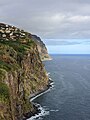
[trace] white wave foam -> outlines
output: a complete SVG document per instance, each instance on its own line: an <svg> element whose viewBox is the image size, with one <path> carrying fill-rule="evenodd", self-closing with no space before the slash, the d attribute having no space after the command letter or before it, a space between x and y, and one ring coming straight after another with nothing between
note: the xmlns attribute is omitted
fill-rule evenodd
<svg viewBox="0 0 90 120"><path fill-rule="evenodd" d="M49 110L52 112L58 112L60 110L55 109L57 110Z"/></svg>
<svg viewBox="0 0 90 120"><path fill-rule="evenodd" d="M39 108L38 108L41 112L37 114L36 115L31 117L32 118L26 119L29 120L34 120L39 119L37 120L42 120L42 117L48 115L49 115L49 111L45 110L44 108L39 105L41 104L37 104L35 103L36 106L39 106Z"/></svg>
<svg viewBox="0 0 90 120"><path fill-rule="evenodd" d="M50 91L54 86L54 82L51 82L50 85L51 87L45 91L41 93L30 99L30 103L31 102L36 106L38 107L38 108L41 112L37 114L34 115L36 116L33 116L30 118L26 120L34 120L39 119L37 120L42 120L42 117L50 114L49 113L49 112L47 108L46 107L46 106L41 107L40 104L34 103L33 103L33 99L34 100L40 96ZM51 73L47 73L49 77L50 74ZM52 80L50 77L48 78L51 80Z"/></svg>
<svg viewBox="0 0 90 120"><path fill-rule="evenodd" d="M47 75L50 75L50 72L48 72Z"/></svg>

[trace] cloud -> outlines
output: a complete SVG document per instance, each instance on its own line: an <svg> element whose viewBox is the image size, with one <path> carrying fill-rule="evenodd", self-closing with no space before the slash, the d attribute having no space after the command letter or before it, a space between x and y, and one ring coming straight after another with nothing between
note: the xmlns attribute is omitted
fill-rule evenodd
<svg viewBox="0 0 90 120"><path fill-rule="evenodd" d="M79 22L77 23L81 22L79 23L84 22L90 22L90 16L86 16L79 15L75 16L72 16L68 19L72 22Z"/></svg>
<svg viewBox="0 0 90 120"><path fill-rule="evenodd" d="M50 40L46 39L43 39L43 40L47 46L67 46L70 45L68 46L72 45L70 46L74 45L72 46L77 45L90 45L90 39L48 39Z"/></svg>
<svg viewBox="0 0 90 120"><path fill-rule="evenodd" d="M1 22L5 22L6 23L15 25L40 36L43 38L49 38L47 39L53 38L57 39L58 38L90 38L90 0L62 0L39 0L14 0L16 1L8 0L0 0L0 16Z"/></svg>

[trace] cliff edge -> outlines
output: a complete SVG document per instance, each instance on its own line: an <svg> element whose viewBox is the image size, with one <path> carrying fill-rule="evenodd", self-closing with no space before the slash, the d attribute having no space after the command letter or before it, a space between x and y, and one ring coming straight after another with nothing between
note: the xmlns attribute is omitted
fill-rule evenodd
<svg viewBox="0 0 90 120"><path fill-rule="evenodd" d="M33 94L40 93L38 92L42 91L47 88L48 84L49 83L47 74L43 64L42 63L38 50L37 45L33 39L32 35L31 34L13 26L8 25L6 24L0 23L0 120L25 120L28 115L29 118L29 114L27 113L32 113L36 112L36 111L32 103L29 102L29 97Z"/></svg>
<svg viewBox="0 0 90 120"><path fill-rule="evenodd" d="M37 46L41 60L43 61L47 60L51 60L51 58L49 54L48 53L47 49L45 45L41 39L41 38L36 35L31 35L32 39L34 40L37 45Z"/></svg>

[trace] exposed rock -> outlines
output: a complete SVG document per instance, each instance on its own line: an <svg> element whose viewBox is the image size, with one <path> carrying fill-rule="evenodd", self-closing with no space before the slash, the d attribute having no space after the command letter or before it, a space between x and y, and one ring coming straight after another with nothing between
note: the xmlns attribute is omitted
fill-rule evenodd
<svg viewBox="0 0 90 120"><path fill-rule="evenodd" d="M39 92L44 90L48 85L48 77L43 64L40 58L36 43L32 40L32 37L30 37L30 33L28 33L15 27L0 23L0 120L18 120L25 119L25 116L28 116L28 118L30 114L28 113L35 113L36 111L32 104L29 101L29 96L31 96L31 95Z"/></svg>
<svg viewBox="0 0 90 120"><path fill-rule="evenodd" d="M51 58L49 55L46 47L42 40L40 39L41 38L35 35L30 34L32 33L28 33L23 30L20 30L20 29L13 26L8 25L1 23L0 24L0 36L1 38L5 38L6 40L10 39L14 41L16 41L18 39L24 39L26 35L27 36L31 38L29 39L33 39L37 45L37 46L41 60L50 60ZM24 43L26 42L26 40L24 41L25 40L21 41Z"/></svg>
<svg viewBox="0 0 90 120"><path fill-rule="evenodd" d="M41 38L35 35L31 35L32 39L36 42L39 53L42 61L45 60L51 60L51 58L48 53L47 49L45 45L41 39Z"/></svg>

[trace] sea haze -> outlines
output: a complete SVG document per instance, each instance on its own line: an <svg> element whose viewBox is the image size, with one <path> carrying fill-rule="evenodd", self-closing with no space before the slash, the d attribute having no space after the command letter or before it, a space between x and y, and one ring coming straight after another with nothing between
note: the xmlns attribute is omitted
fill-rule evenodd
<svg viewBox="0 0 90 120"><path fill-rule="evenodd" d="M49 113L44 116L38 117L37 120L41 120L39 119L46 120L90 120L90 55L52 55L53 60L44 62L45 65L48 72L50 72L50 75L54 82L54 88L50 91L40 96L33 101L39 104L40 104L45 111Z"/></svg>
<svg viewBox="0 0 90 120"><path fill-rule="evenodd" d="M43 40L47 46L48 50L49 53L52 54L90 54L90 39L45 39Z"/></svg>

